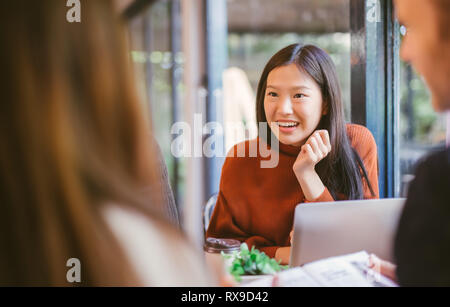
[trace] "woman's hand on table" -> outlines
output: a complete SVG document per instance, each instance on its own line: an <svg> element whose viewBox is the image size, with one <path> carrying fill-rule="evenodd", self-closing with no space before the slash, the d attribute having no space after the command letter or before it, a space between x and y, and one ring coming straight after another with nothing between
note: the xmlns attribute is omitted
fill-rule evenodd
<svg viewBox="0 0 450 307"><path fill-rule="evenodd" d="M277 261L281 260L281 264L284 265L288 265L290 261L290 247L281 247L277 249L275 254L275 258Z"/></svg>
<svg viewBox="0 0 450 307"><path fill-rule="evenodd" d="M280 247L282 248L278 248L275 255L275 259L277 260L281 260L281 264L284 265L288 265L290 261L290 251L291 247ZM289 240L292 247L292 242L294 230L292 230L289 235Z"/></svg>
<svg viewBox="0 0 450 307"><path fill-rule="evenodd" d="M370 268L376 272L396 282L397 282L396 269L396 265L393 264L387 261L383 260L379 258L376 255L372 254L369 257L369 268Z"/></svg>

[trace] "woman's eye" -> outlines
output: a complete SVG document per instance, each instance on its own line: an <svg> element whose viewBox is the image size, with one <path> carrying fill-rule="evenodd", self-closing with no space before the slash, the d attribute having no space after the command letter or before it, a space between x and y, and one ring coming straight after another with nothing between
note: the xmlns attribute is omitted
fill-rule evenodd
<svg viewBox="0 0 450 307"><path fill-rule="evenodd" d="M274 97L277 97L278 95L274 92L270 92L269 91L268 96Z"/></svg>
<svg viewBox="0 0 450 307"><path fill-rule="evenodd" d="M300 99L305 97L305 95L303 94L297 94L293 97L296 99Z"/></svg>

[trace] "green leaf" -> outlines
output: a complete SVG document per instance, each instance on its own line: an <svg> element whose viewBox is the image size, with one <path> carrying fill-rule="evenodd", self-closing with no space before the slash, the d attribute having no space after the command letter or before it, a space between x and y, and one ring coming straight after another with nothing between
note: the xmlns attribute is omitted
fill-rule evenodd
<svg viewBox="0 0 450 307"><path fill-rule="evenodd" d="M240 247L242 253L243 250L244 251L249 251L248 246L245 242L243 243L242 243Z"/></svg>
<svg viewBox="0 0 450 307"><path fill-rule="evenodd" d="M288 266L281 266L279 261L270 258L263 252L261 252L253 246L250 251L247 244L243 243L240 247L240 252L234 252L231 258L233 260L229 270L232 275L236 281L240 282L241 278L239 277L242 275L251 275L270 274L274 274L279 271L288 268Z"/></svg>
<svg viewBox="0 0 450 307"><path fill-rule="evenodd" d="M227 259L232 259L233 257L233 255L231 254L226 254L222 251L221 250L221 255L224 259L229 260Z"/></svg>

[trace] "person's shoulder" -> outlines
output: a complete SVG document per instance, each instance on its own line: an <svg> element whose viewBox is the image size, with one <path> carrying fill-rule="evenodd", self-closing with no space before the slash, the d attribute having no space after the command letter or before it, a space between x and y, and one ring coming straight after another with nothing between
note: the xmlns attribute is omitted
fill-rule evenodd
<svg viewBox="0 0 450 307"><path fill-rule="evenodd" d="M448 148L444 150L439 150L428 155L424 158L419 161L417 165L417 169L416 171L417 175L428 176L432 177L439 174L443 176L439 178L442 180L446 177L449 181L450 173L450 148Z"/></svg>
<svg viewBox="0 0 450 307"><path fill-rule="evenodd" d="M211 285L211 279L199 260L201 255L197 254L178 230L166 223L155 218L151 219L136 210L119 206L115 204L108 204L104 206L102 213L107 223L120 244L133 267L136 268L140 278L144 284L155 286L206 286Z"/></svg>
<svg viewBox="0 0 450 307"><path fill-rule="evenodd" d="M424 163L433 164L440 164L441 166L445 165L448 167L450 164L450 148L445 148L447 149L442 149L432 153L429 155L424 159Z"/></svg>
<svg viewBox="0 0 450 307"><path fill-rule="evenodd" d="M347 133L350 139L363 140L373 140L374 142L374 138L372 134L369 129L364 126L356 124L351 123L347 123L349 124L346 124Z"/></svg>
<svg viewBox="0 0 450 307"><path fill-rule="evenodd" d="M449 192L450 180L450 149L436 151L422 159L418 164L414 173L415 177L409 186L407 200L404 206L395 238L394 251L396 260L398 264L397 275L402 286L423 284L426 280L430 285L441 284L448 279L449 267L442 263L436 262L436 258L447 259L450 252L449 246L450 238L449 224L450 212L450 196ZM422 264L427 264L426 271L421 268Z"/></svg>
<svg viewBox="0 0 450 307"><path fill-rule="evenodd" d="M414 173L414 178L409 187L408 197L413 194L415 198L420 197L426 197L428 205L436 208L443 205L447 207L450 200L450 195L448 190L450 185L450 149L441 150L428 155L419 161L416 165ZM409 199L409 202L414 203L415 199Z"/></svg>
<svg viewBox="0 0 450 307"><path fill-rule="evenodd" d="M259 138L254 138L256 139L246 140L236 144L228 151L227 155L227 159L229 158L244 157L248 157L249 155L249 150L255 148L257 148L259 143Z"/></svg>
<svg viewBox="0 0 450 307"><path fill-rule="evenodd" d="M235 173L242 173L243 170L253 169L254 165L259 165L257 164L258 152L258 147L259 141L257 137L256 139L248 140L239 143L233 146L228 152L224 163L222 169L222 177L230 175L234 177Z"/></svg>
<svg viewBox="0 0 450 307"><path fill-rule="evenodd" d="M369 129L361 125L348 123L346 126L347 132L350 142L351 146L356 149L361 156L361 158L371 153L375 154L377 149L376 143L374 138L372 134Z"/></svg>

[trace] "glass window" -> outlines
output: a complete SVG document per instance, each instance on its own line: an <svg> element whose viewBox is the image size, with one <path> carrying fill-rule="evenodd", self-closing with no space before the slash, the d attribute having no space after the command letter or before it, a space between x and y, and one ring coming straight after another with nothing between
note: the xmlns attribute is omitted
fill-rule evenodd
<svg viewBox="0 0 450 307"><path fill-rule="evenodd" d="M176 1L166 0L158 0L153 3L130 22L131 42L132 47L131 56L135 66L139 91L148 111L153 132L163 154L176 200L179 207L184 194L185 161L181 159L175 159L171 152L171 143L172 139L171 128L175 118L180 121L183 112L174 113L174 106L183 94L182 76L183 72L183 58L181 50L176 50L174 56L172 51L174 47L172 39L178 40L176 45L181 46L181 28L174 29L172 23L172 4ZM181 16L176 15L179 21Z"/></svg>
<svg viewBox="0 0 450 307"><path fill-rule="evenodd" d="M249 128L256 122L255 109L255 101L257 85L264 66L273 55L282 48L294 43L314 44L328 52L336 65L345 104L346 119L350 122L351 72L350 58L351 46L350 23L350 0L329 0L317 1L295 0L227 0L228 20L228 68L224 73L224 123L239 120ZM229 129L225 125L225 145L227 149L247 138L252 138L256 136L250 129L245 135Z"/></svg>
<svg viewBox="0 0 450 307"><path fill-rule="evenodd" d="M408 183L413 179L414 167L420 159L431 152L445 148L446 134L446 117L435 112L432 107L430 94L423 80L408 63L401 63L401 95L400 118L400 157L401 195L406 197Z"/></svg>

